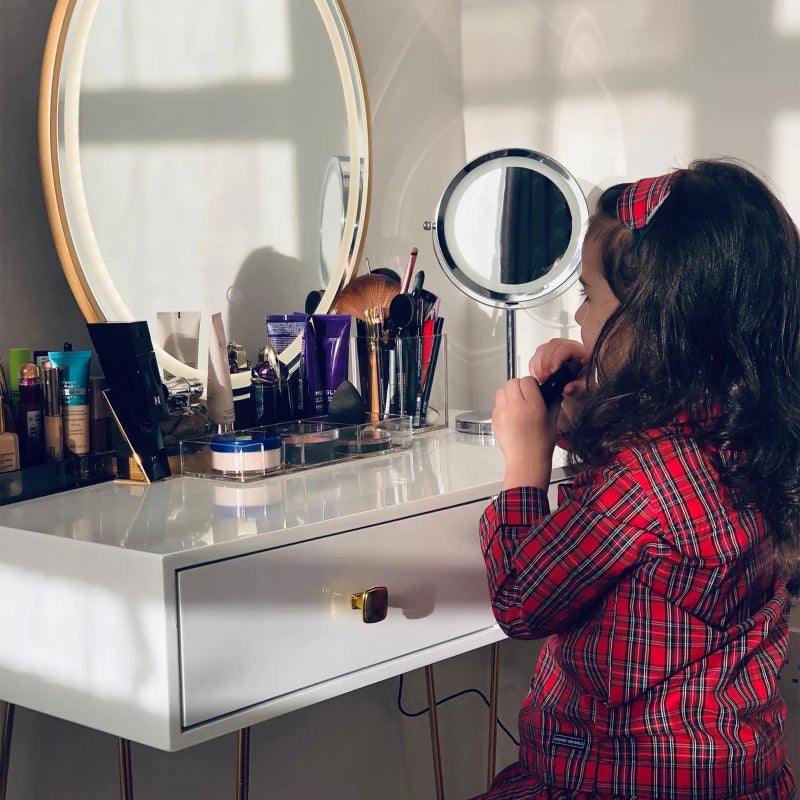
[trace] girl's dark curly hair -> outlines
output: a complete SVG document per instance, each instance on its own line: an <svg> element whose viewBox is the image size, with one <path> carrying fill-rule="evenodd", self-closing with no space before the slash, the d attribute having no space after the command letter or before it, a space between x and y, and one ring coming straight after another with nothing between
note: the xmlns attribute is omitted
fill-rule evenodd
<svg viewBox="0 0 800 800"><path fill-rule="evenodd" d="M575 459L598 465L645 430L670 425L683 414L693 423L695 438L711 452L721 478L739 505L760 508L777 545L780 558L790 572L790 591L800 594L800 246L797 229L782 205L762 180L738 163L727 160L698 160L676 176L669 196L645 227L633 232L617 219L616 202L627 183L613 187L602 193L586 237L597 237L605 277L620 304L600 332L587 373L596 377L597 386L570 434ZM624 362L612 375L604 375L598 355L622 332L626 342Z"/></svg>

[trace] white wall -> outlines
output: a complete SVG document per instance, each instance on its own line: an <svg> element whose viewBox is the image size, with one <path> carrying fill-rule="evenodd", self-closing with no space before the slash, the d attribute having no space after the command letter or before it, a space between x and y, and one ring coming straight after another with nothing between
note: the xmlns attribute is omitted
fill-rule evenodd
<svg viewBox="0 0 800 800"><path fill-rule="evenodd" d="M428 234L421 232L449 178L472 156L498 146L524 146L552 154L577 176L587 193L616 179L654 174L698 156L726 154L742 157L771 176L795 217L800 218L800 169L795 153L800 145L800 4L795 0L673 0L669 4L648 0L346 0L365 66L373 116L374 188L366 254L373 265L403 267L409 249L417 244L428 287L441 295L450 333L453 406L486 407L504 376L504 321L462 298L436 266ZM60 269L50 237L39 182L36 136L36 99L40 62L52 3L48 0L0 0L0 349L23 345L42 349L69 337L79 346L89 345L83 324ZM396 681L390 681L256 727L253 742L253 796L278 797L432 798L427 719L402 719L394 709ZM44 800L115 796L115 744L113 738L20 709L14 745L9 795L12 800ZM205 800L233 794L235 741L230 736L177 755L134 746L137 797ZM483 781L484 710L469 696L441 708L447 797L463 798L480 791ZM503 644L502 716L512 725L534 664L535 646L511 642ZM538 342L568 330L576 297L567 294L564 300L521 316L519 346L523 362ZM440 694L486 682L485 650L440 665ZM424 703L422 676L412 675L407 707ZM498 764L514 759L513 747L502 744Z"/></svg>

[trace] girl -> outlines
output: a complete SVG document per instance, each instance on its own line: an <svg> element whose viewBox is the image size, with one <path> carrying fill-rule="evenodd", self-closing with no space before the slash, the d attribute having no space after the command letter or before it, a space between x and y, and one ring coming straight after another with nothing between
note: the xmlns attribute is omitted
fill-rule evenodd
<svg viewBox="0 0 800 800"><path fill-rule="evenodd" d="M548 635L520 716L520 760L499 774L485 799L573 800L786 800L794 797L794 779L785 754L784 709L777 678L787 655L790 596L800 585L793 558L800 535L800 261L797 230L780 203L755 175L733 162L702 161L670 174L605 190L584 242L581 280L586 296L576 316L583 344L557 339L539 347L531 361L531 377L510 381L495 395L494 431L507 463L503 490L482 516L480 533L495 617L510 637L535 638ZM546 493L558 432L567 436L574 461L583 467L550 513ZM582 378L567 386L561 408L546 410L537 386L570 356L586 364Z"/></svg>

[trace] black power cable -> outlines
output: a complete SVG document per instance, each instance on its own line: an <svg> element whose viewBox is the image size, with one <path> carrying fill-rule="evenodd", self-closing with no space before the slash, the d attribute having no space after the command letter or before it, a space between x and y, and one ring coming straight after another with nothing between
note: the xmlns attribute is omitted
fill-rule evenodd
<svg viewBox="0 0 800 800"><path fill-rule="evenodd" d="M402 696L404 681L404 675L401 674L399 678L399 684L397 700L397 705L399 710L404 716L412 718L420 716L429 712L430 708L428 707L416 712L409 712L404 709L402 703ZM474 688L470 688L458 692L436 701L436 706L470 693L477 694L483 701L488 708L490 708L490 702L482 692ZM515 746L519 746L519 742L502 722L498 717L497 724L511 740Z"/></svg>

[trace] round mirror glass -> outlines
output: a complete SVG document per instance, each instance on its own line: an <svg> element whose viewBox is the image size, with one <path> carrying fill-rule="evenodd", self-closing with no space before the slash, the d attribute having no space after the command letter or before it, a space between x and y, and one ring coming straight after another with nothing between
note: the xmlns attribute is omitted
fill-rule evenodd
<svg viewBox="0 0 800 800"><path fill-rule="evenodd" d="M498 307L529 306L544 302L567 288L576 276L580 261L580 250L588 219L586 200L577 182L560 164L542 154L522 149L506 149L485 154L471 162L455 176L444 192L437 211L434 238L436 254L446 273L460 289L481 303Z"/></svg>
<svg viewBox="0 0 800 800"><path fill-rule="evenodd" d="M366 225L369 172L369 136L364 85L350 28L338 0L58 0L43 65L40 132L45 193L58 252L73 291L88 321L145 319L158 345L157 312L203 311L197 371L176 362L157 348L160 364L174 374L204 378L206 360L206 327L211 314L221 310L227 336L244 345L252 361L266 338L264 315L300 311L310 290L325 289L318 311L328 311L338 290L356 270ZM347 182L331 180L331 163L347 166ZM289 362L300 352L297 341L281 355Z"/></svg>

